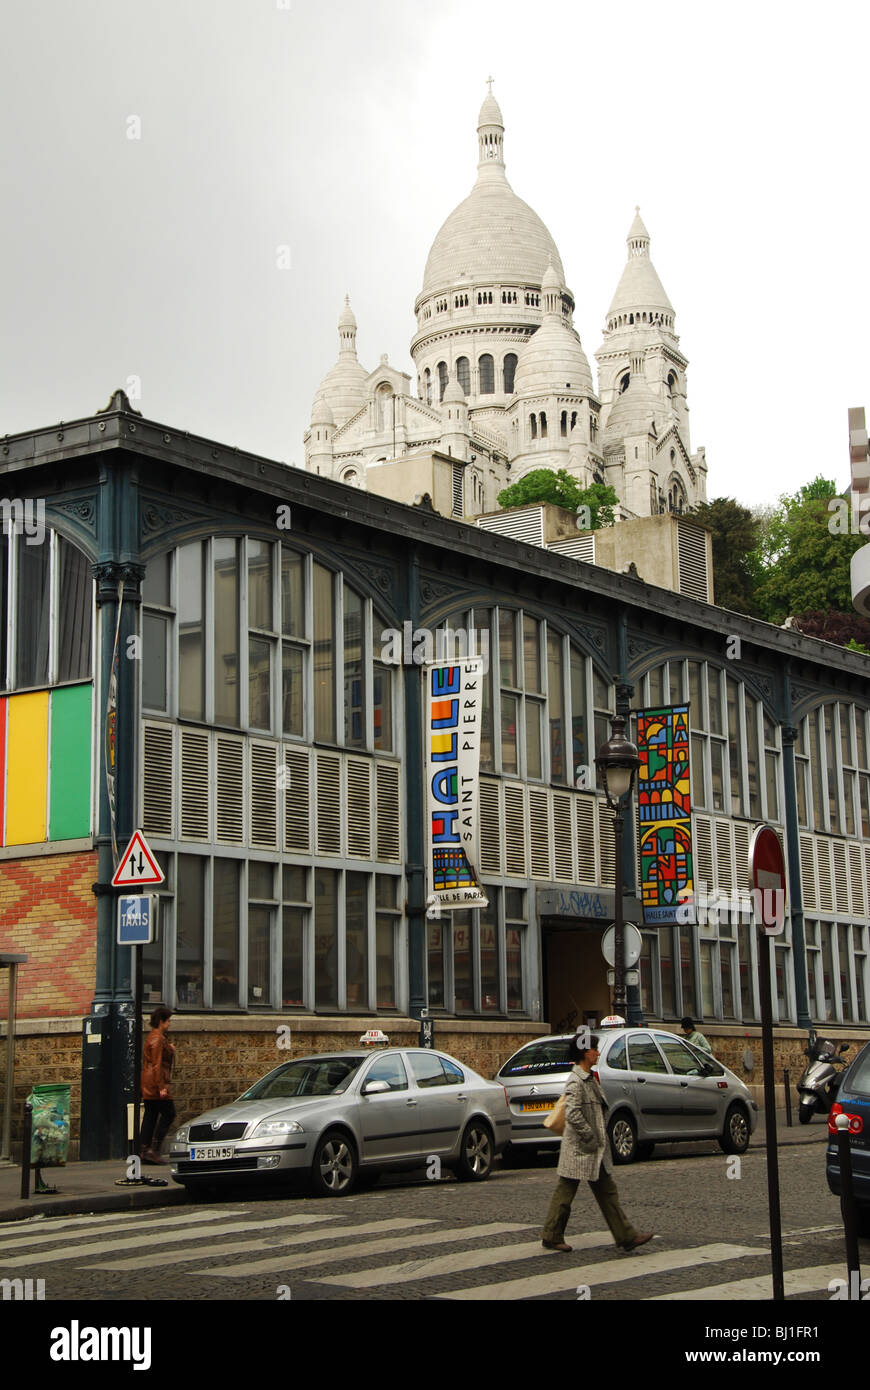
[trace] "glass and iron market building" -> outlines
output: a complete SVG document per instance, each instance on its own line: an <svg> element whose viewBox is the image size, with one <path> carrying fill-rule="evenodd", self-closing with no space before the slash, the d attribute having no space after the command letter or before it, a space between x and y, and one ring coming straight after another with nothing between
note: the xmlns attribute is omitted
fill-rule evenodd
<svg viewBox="0 0 870 1390"><path fill-rule="evenodd" d="M870 737L867 657L727 612L697 599L512 538L188 435L140 416L118 392L104 413L0 442L4 488L22 502L2 540L2 847L0 851L0 943L29 957L19 976L16 1084L68 1079L84 1106L83 1153L120 1152L133 1063L130 950L115 943L112 830L119 848L141 827L162 868L159 940L144 950L145 1012L162 1000L176 1009L179 1113L231 1096L276 1060L276 1035L299 1052L347 1044L375 1023L396 1040L415 1041L422 1009L434 1017L437 1043L487 1073L527 1037L601 1017L610 1003L600 939L613 911L614 847L610 816L590 770L615 708L689 704L695 866L699 895L720 905L696 923L645 929L632 1016L671 1024L691 1013L721 1055L750 1080L759 1060L758 938L735 896L748 888L746 857L753 826L768 820L782 836L790 875L786 932L772 941L779 1057L801 1049L811 1020L840 1035L867 1031L870 910ZM489 908L427 918L424 861L423 677L413 650L446 625L489 645L481 745L479 862ZM628 916L639 923L637 854L625 856Z"/></svg>

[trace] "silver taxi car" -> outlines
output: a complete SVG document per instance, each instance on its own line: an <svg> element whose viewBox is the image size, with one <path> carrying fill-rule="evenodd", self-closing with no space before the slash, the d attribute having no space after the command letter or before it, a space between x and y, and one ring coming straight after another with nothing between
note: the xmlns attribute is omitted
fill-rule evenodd
<svg viewBox="0 0 870 1390"><path fill-rule="evenodd" d="M388 1169L414 1168L435 1158L463 1180L484 1181L509 1138L510 1117L504 1088L443 1053L423 1048L351 1049L293 1059L275 1068L231 1103L208 1111L178 1128L169 1152L172 1176L193 1195L204 1195L235 1181L289 1179L294 1173L309 1177L314 1190L324 1196L348 1195L362 1176L371 1177Z"/></svg>
<svg viewBox="0 0 870 1390"><path fill-rule="evenodd" d="M608 1106L608 1131L614 1162L624 1165L650 1156L656 1143L716 1139L725 1153L744 1153L757 1123L758 1109L746 1085L713 1057L660 1027L599 1028L591 1030L599 1037L600 1056L595 1068ZM564 1090L572 1065L567 1053L573 1034L542 1038L525 1045L504 1064L494 1079L505 1086L511 1110L510 1153L558 1146L561 1140L542 1124Z"/></svg>

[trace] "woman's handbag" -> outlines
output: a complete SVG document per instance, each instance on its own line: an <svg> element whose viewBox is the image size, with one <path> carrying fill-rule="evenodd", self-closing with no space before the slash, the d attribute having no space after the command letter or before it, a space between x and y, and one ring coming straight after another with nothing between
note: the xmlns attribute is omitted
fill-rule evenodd
<svg viewBox="0 0 870 1390"><path fill-rule="evenodd" d="M564 1092L559 1098L555 1106L548 1116L543 1120L543 1125L555 1134L561 1135L564 1133L566 1122L565 1112L566 1106L566 1100Z"/></svg>

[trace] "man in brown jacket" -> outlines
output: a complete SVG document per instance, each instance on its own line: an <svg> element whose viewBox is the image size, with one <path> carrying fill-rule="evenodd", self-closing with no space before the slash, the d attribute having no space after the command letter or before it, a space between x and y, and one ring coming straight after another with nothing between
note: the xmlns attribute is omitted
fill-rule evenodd
<svg viewBox="0 0 870 1390"><path fill-rule="evenodd" d="M144 1102L145 1114L140 1135L140 1156L145 1163L160 1164L167 1162L160 1155L160 1147L176 1113L170 1092L170 1078L175 1049L166 1036L173 1013L168 1007L162 1005L155 1009L150 1018L151 1030L144 1043L144 1063L141 1076L141 1096Z"/></svg>
<svg viewBox="0 0 870 1390"><path fill-rule="evenodd" d="M558 1165L559 1180L544 1225L542 1243L545 1249L568 1252L572 1249L563 1239L574 1196L581 1180L586 1179L618 1247L628 1252L652 1239L652 1233L638 1233L625 1216L619 1203L618 1192L607 1162L608 1139L604 1118L605 1104L601 1090L592 1070L599 1057L598 1038L591 1034L585 1047L578 1036L571 1040L569 1055L575 1064L566 1087L565 1125Z"/></svg>

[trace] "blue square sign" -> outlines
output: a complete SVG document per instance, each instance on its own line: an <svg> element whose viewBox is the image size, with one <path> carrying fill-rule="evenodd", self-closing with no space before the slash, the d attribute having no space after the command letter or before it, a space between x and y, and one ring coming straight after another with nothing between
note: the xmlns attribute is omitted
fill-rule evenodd
<svg viewBox="0 0 870 1390"><path fill-rule="evenodd" d="M155 937L157 900L154 894L121 896L118 901L118 943L125 945L142 945L150 943Z"/></svg>

